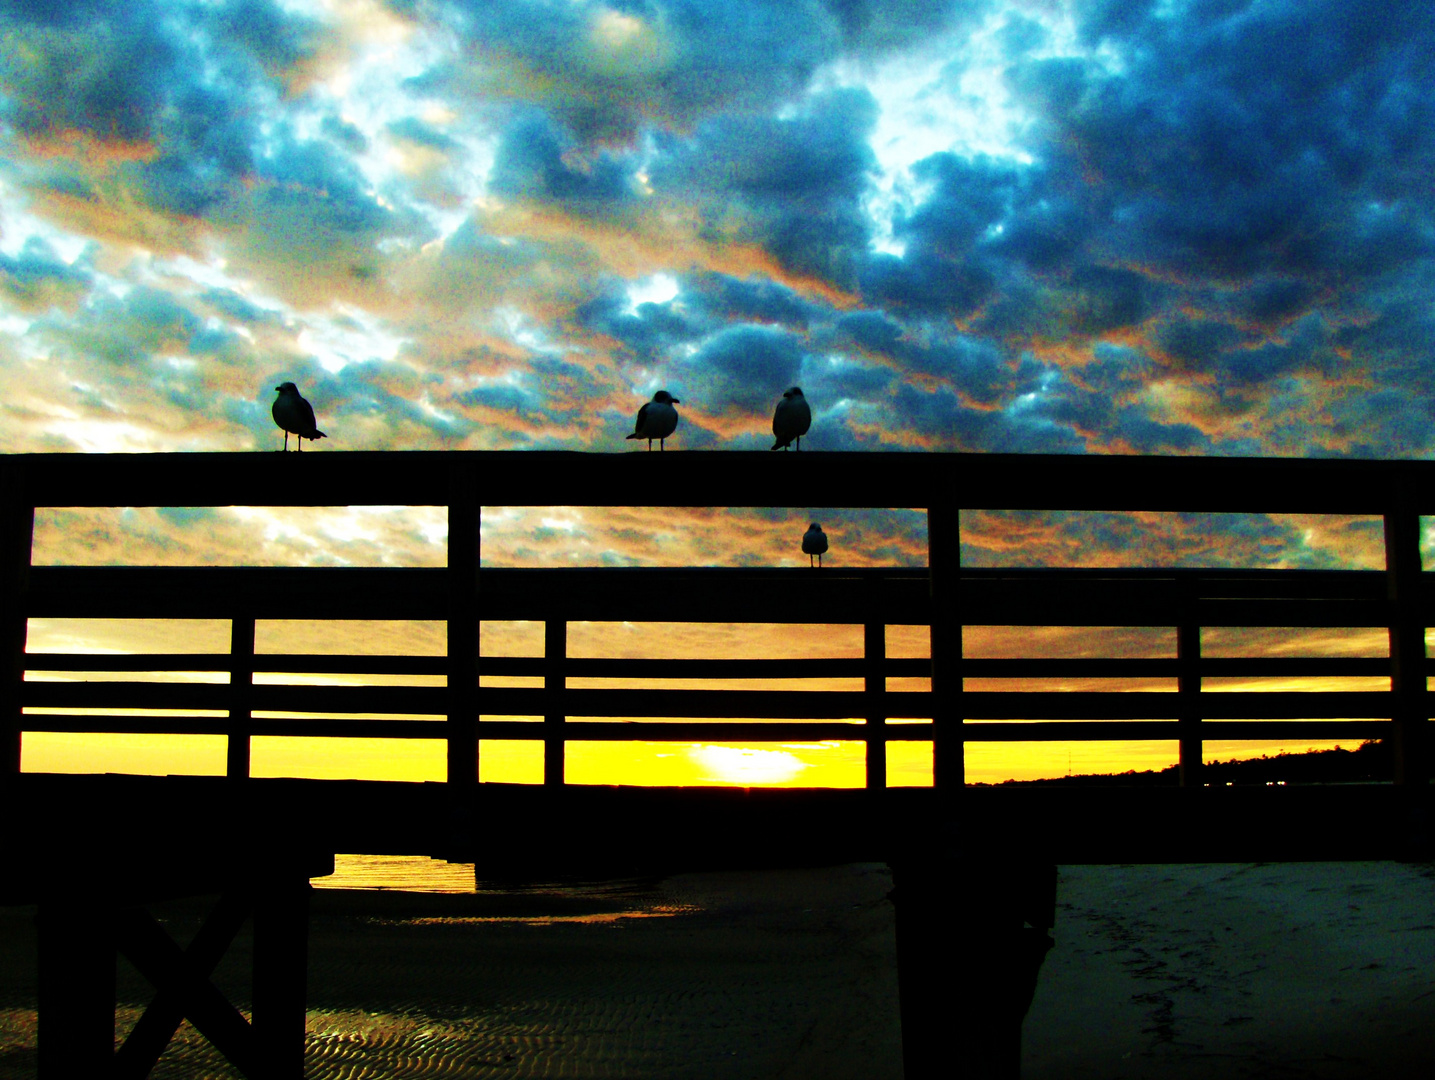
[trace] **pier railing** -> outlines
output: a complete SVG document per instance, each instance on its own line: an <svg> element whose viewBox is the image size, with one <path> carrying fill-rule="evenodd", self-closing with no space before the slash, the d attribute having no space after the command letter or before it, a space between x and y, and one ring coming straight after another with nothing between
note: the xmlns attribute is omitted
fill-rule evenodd
<svg viewBox="0 0 1435 1080"><path fill-rule="evenodd" d="M963 784L963 746L972 742L1168 740L1178 745L1182 784L1199 784L1203 744L1212 740L1390 740L1397 785L1424 786L1430 773L1424 638L1432 597L1420 556L1420 513L1435 497L1435 466L1415 462L820 454L317 453L304 455L11 456L0 461L3 507L5 703L0 774L20 772L25 731L179 733L225 736L229 777L248 778L253 737L321 736L443 740L450 786L478 784L480 739L542 741L545 786L564 784L564 744L578 739L742 743L836 740L866 742L866 786L887 787L886 744L903 739L932 743L935 788L949 790ZM480 569L480 505L769 505L752 494L799 492L808 505L926 508L930 556L927 569ZM442 505L450 515L447 569L31 566L31 529L36 506ZM1379 515L1385 520L1385 571L972 569L960 567L960 509L1257 511ZM650 620L652 595L676 597L663 621L861 625L864 655L848 660L621 660L569 657L566 627L575 620ZM38 616L82 618L204 618L230 621L230 649L218 654L97 655L24 653L26 619ZM1161 626L1175 629L1176 656L1163 659L982 659L963 656L962 627L973 626ZM446 656L255 655L255 620L297 618L316 627L337 619L441 620L448 626ZM1371 659L1214 658L1201 655L1201 629L1209 627L1385 627L1390 656ZM860 690L696 690L570 687L578 679L850 679ZM1203 692L1203 679L1229 677L1388 676L1390 689L1324 692ZM975 691L966 681L978 679L1165 679L1164 691ZM480 624L488 620L532 620L545 626L543 656L482 657ZM256 673L442 676L443 686L329 686L256 684ZM221 683L26 681L26 672L223 672ZM931 659L890 658L885 651L886 626L929 625ZM930 689L889 693L887 679L930 676ZM491 676L528 677L528 687L484 686ZM542 718L535 722L480 719L491 715ZM166 710L167 715L123 715L127 710Z"/></svg>
<svg viewBox="0 0 1435 1080"><path fill-rule="evenodd" d="M883 860L892 867L904 1066L909 1077L950 1073L952 1036L1016 1076L1020 1027L1055 918L1055 862L1431 857L1430 712L1425 638L1434 599L1421 556L1421 512L1435 510L1435 463L800 453L310 453L0 457L0 814L7 820L0 902L39 904L40 1076L146 1075L185 1015L247 1076L303 1075L308 877L331 870L335 851L428 853L477 863L481 874L669 872L704 866ZM807 506L925 508L930 556L925 569L482 569L480 506L774 506L799 497ZM355 506L446 506L449 555L445 569L39 566L31 558L36 507ZM961 566L960 509L1368 514L1384 521L1384 570L984 570ZM865 741L867 791L642 788L565 784L567 744L595 739L705 742ZM608 660L568 655L573 622L653 620L652 596L670 596L662 621L861 625L863 653L854 659ZM1169 740L1179 747L1179 786L1082 789L964 787L964 748L975 741ZM1385 739L1395 761L1389 784L1227 789L1201 783L1203 748L1211 740ZM224 739L226 777L53 776L24 771L27 732L203 734ZM433 739L443 747L447 777L434 784L273 779L254 776L253 740L297 736ZM226 619L229 649L213 653L101 655L26 651L29 619ZM1175 656L1151 659L978 658L963 654L964 628L976 626L1161 627L1175 633ZM443 621L444 656L273 655L256 650L257 622L304 619L317 636L332 619ZM1389 652L1371 659L1240 659L1201 655L1204 627L1380 627ZM480 745L488 738L534 740L545 748L542 785L480 783ZM254 923L252 1023L207 981L246 914ZM754 679L847 679L848 690L582 688L569 680ZM181 949L138 904L212 890L221 899L192 944ZM114 1000L117 950L154 981L159 994L116 1054ZM1207 678L1373 676L1381 690L1210 693ZM972 679L1164 679L1165 691L981 691ZM889 787L886 746L912 738L933 745L931 787ZM484 657L486 620L542 623L542 656ZM435 685L298 686L284 675L423 676ZM888 656L888 626L929 626L929 658ZM953 979L982 982L984 1010L951 1009ZM209 672L210 682L141 682L152 672ZM930 677L929 689L889 690L888 679ZM86 671L137 678L73 681Z"/></svg>

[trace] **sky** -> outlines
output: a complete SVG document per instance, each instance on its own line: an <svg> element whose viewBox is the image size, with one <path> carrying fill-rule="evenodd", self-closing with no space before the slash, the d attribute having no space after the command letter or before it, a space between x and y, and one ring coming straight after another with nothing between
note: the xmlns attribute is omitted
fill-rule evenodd
<svg viewBox="0 0 1435 1080"><path fill-rule="evenodd" d="M802 450L1429 457L1435 404L1435 206L1435 12L1424 2L1097 0L674 2L367 0L0 0L0 452L274 451L282 439L268 412L279 382L295 381L328 437L310 451L433 449L626 450L636 408L662 388L681 400L672 449L767 449L775 401L800 384L815 414ZM488 565L800 564L800 531L821 511L839 565L921 565L925 523L910 509L864 516L802 506L744 518L719 507L663 520L574 508L486 512L483 549ZM967 563L1380 566L1379 522L1362 518L1053 515L976 507L963 516ZM444 521L337 508L321 521L263 509L170 508L91 515L42 510L36 560L441 565Z"/></svg>
<svg viewBox="0 0 1435 1080"><path fill-rule="evenodd" d="M332 449L621 449L637 406L663 387L682 401L677 447L763 449L781 391L801 384L815 411L810 449L926 449L1029 452L1425 456L1431 449L1435 15L1426 3L1288 0L906 3L859 0L461 3L426 0L6 1L0 7L0 359L6 378L3 450L150 451L271 448L273 386L291 378L314 404Z"/></svg>

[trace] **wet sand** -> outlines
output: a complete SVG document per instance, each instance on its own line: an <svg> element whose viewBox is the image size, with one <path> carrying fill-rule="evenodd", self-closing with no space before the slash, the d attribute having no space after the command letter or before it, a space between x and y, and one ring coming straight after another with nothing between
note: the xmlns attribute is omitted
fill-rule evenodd
<svg viewBox="0 0 1435 1080"><path fill-rule="evenodd" d="M897 1080L901 1073L889 875L880 864L748 874L703 874L496 895L432 896L316 889L311 923L308 1074L309 1078L674 1077ZM1323 1080L1424 1078L1435 1058L1435 873L1430 866L1356 863L1062 868L1057 928L1023 1035L1024 1078L1313 1077ZM0 1078L34 1077L33 910L0 910ZM187 1025L153 1075L162 1078L237 1077ZM215 976L222 989L247 1010L248 937L242 936ZM127 1029L147 995L145 983L121 963L119 1029ZM159 911L181 941L197 926L203 903L185 900Z"/></svg>
<svg viewBox="0 0 1435 1080"><path fill-rule="evenodd" d="M1027 1080L1099 1080L1137 1078L1200 1080L1211 1077L1413 1080L1435 1071L1435 870L1429 864L1341 863L1062 867L1054 948L1048 956L1024 1030L1023 1077Z"/></svg>

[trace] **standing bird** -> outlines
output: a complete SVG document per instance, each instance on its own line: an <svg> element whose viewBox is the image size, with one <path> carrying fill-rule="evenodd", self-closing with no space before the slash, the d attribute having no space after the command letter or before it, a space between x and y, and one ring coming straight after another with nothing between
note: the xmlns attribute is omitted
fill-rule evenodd
<svg viewBox="0 0 1435 1080"><path fill-rule="evenodd" d="M313 440L327 436L316 428L315 416L310 403L301 396L293 382L284 382L275 388L279 395L272 407L272 415L275 422L285 433L284 451L287 451L287 440L290 433L296 434L296 447L301 453L303 438Z"/></svg>
<svg viewBox="0 0 1435 1080"><path fill-rule="evenodd" d="M679 399L674 398L665 390L658 390L650 402L643 404L637 415L634 434L627 435L627 439L647 439L649 452L653 438L660 440L660 450L665 449L664 442L665 438L673 434L678 422L678 412L673 406L679 403Z"/></svg>
<svg viewBox="0 0 1435 1080"><path fill-rule="evenodd" d="M812 555L817 557L817 566L821 568L821 557L828 549L828 540L819 523L813 522L802 538L802 552L809 554L809 565L812 566Z"/></svg>
<svg viewBox="0 0 1435 1080"><path fill-rule="evenodd" d="M771 450L786 449L795 439L797 443L796 449L800 450L800 439L809 429L811 422L811 410L800 388L795 386L784 392L782 400L778 402L773 416L772 427L776 440Z"/></svg>

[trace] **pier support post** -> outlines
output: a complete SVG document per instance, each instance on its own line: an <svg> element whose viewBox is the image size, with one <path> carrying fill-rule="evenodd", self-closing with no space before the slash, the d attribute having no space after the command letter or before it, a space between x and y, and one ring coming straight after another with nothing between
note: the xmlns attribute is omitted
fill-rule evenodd
<svg viewBox="0 0 1435 1080"><path fill-rule="evenodd" d="M306 878L295 874L268 880L256 891L254 906L253 1029L257 1058L263 1065L265 1076L281 1080L303 1080L306 1021L308 923L311 886Z"/></svg>
<svg viewBox="0 0 1435 1080"><path fill-rule="evenodd" d="M54 898L43 900L37 907L38 981L38 1080L71 1080L81 1077L109 1076L115 1049L116 947L111 909Z"/></svg>
<svg viewBox="0 0 1435 1080"><path fill-rule="evenodd" d="M1017 1080L1020 1075L1021 1025L1033 999L1039 967L1053 943L1047 932L1054 922L1056 866L1006 857L916 856L893 862L897 958L904 1069L906 1080L961 1077L965 1080Z"/></svg>

